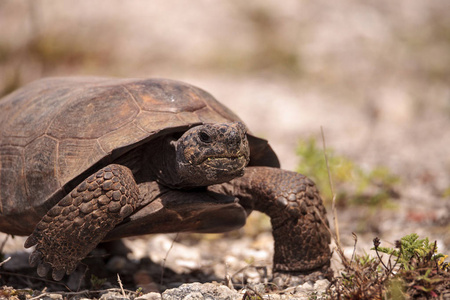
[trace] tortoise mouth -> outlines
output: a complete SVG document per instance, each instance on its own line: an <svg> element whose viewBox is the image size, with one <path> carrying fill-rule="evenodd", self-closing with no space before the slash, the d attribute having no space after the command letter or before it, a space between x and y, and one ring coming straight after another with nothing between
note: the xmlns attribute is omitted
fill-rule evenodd
<svg viewBox="0 0 450 300"><path fill-rule="evenodd" d="M244 169L248 163L248 157L244 155L238 155L240 156L228 157L208 157L203 160L200 164L209 168L213 168L217 170L224 171L229 171L231 172Z"/></svg>

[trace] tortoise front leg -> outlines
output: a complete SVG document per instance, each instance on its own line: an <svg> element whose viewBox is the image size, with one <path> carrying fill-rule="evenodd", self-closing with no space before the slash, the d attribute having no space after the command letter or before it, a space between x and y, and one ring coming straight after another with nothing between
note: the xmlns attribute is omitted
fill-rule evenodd
<svg viewBox="0 0 450 300"><path fill-rule="evenodd" d="M112 164L102 169L89 177L76 187L71 193L67 195L52 208L48 212L37 225L34 231L25 242L26 249L36 244L36 248L30 257L30 264L37 267L38 276L45 276L51 268L53 280L61 280L65 273L70 274L85 256L98 245L109 231L135 210L138 199L138 188L130 170L124 166Z"/></svg>
<svg viewBox="0 0 450 300"><path fill-rule="evenodd" d="M294 172L268 167L248 167L243 177L237 178L229 182L211 187L213 191L221 192L238 197L242 206L248 210L255 210L263 212L270 217L273 231L274 243L273 274L274 278L279 277L287 284L290 279L295 277L297 281L316 280L320 278L331 276L330 267L331 252L329 247L330 241L330 234L327 228L328 224L326 217L326 211L318 192L313 182L303 175Z"/></svg>

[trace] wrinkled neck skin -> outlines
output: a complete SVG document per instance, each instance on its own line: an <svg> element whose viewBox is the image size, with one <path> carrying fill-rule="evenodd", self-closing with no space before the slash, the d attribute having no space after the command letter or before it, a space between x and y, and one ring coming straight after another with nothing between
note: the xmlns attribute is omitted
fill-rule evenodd
<svg viewBox="0 0 450 300"><path fill-rule="evenodd" d="M174 189L190 189L210 185L205 178L205 180L195 172L188 172L186 175L187 164L181 157L180 151L177 152L177 140L171 136L165 136L167 137L162 137L156 142L152 143L144 150L144 154L146 162L143 167L147 170L143 170L145 180L155 180L159 183L167 187ZM180 172L182 168L185 172Z"/></svg>
<svg viewBox="0 0 450 300"><path fill-rule="evenodd" d="M178 189L183 187L183 180L179 175L178 169L179 169L176 156L176 139L170 135L165 137L159 138L159 140L148 145L144 151L145 161L142 172L146 175L143 176L147 180L152 179L165 186Z"/></svg>

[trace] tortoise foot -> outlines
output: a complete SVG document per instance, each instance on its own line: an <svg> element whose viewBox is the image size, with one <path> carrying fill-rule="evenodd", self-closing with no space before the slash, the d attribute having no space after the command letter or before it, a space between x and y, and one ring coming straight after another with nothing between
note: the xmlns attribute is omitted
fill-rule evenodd
<svg viewBox="0 0 450 300"><path fill-rule="evenodd" d="M46 277L49 272L51 271L52 278L56 281L60 281L66 273L68 274L74 270L69 266L75 266L79 263L79 259L68 257L64 257L64 262L65 266L58 266L59 261L52 260L52 255L46 255L47 251L43 248L39 249L38 248L31 253L29 260L31 267L37 267L37 274L41 277ZM40 248L40 245L36 246Z"/></svg>
<svg viewBox="0 0 450 300"><path fill-rule="evenodd" d="M69 272L71 270L62 269L58 269L54 268L53 271L50 263L44 260L44 256L42 252L38 250L35 250L30 256L30 265L33 267L37 267L37 272L40 277L46 277L50 270L52 270L52 277L54 280L59 281L64 277L65 273Z"/></svg>
<svg viewBox="0 0 450 300"><path fill-rule="evenodd" d="M82 259L101 242L108 232L135 210L138 194L138 189L131 172L128 168L118 165L109 165L89 177L76 187L71 193L67 195L47 213L37 225L34 231L28 238L25 243L26 248L37 245L30 257L30 264L37 267L38 276L46 276L51 269L53 280L61 280L64 275L71 273Z"/></svg>

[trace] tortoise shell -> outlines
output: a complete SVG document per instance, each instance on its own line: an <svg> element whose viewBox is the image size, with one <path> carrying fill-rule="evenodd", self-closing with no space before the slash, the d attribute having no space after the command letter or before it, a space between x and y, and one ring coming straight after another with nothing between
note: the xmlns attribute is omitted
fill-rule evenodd
<svg viewBox="0 0 450 300"><path fill-rule="evenodd" d="M185 131L193 126L206 123L217 123L241 121L233 112L213 98L210 94L203 90L185 83L164 79L120 79L83 77L85 78L52 78L36 81L20 89L0 100L0 230L11 234L28 235L46 212L52 207L87 175L127 154L127 152L161 135ZM251 154L250 165L257 165L279 167L278 159L266 141L248 134Z"/></svg>

